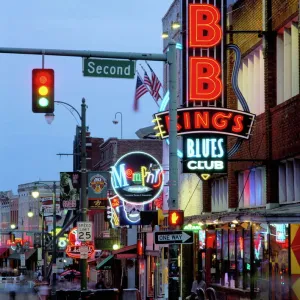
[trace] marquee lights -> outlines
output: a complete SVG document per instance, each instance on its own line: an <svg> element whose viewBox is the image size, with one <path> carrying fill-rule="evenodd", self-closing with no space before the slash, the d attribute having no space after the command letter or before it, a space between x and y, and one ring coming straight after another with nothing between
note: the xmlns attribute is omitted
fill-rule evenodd
<svg viewBox="0 0 300 300"><path fill-rule="evenodd" d="M163 188L163 170L160 164L152 155L142 152L137 151L128 153L121 157L112 168L112 184L114 191L119 197L121 199L130 203L143 204L151 202L159 196Z"/></svg>

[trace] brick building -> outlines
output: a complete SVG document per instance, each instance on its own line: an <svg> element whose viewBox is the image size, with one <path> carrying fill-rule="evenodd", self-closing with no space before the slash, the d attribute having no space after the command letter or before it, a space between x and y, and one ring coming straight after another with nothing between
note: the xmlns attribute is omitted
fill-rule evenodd
<svg viewBox="0 0 300 300"><path fill-rule="evenodd" d="M182 297L189 294L191 281L199 270L205 270L207 284L213 286L220 296L226 294L235 295L236 298L267 299L276 295L281 299L300 299L300 261L298 257L299 240L300 164L300 129L298 125L300 120L299 81L299 31L298 27L299 9L299 1L241 0L228 6L226 44L235 44L240 48L242 56L238 77L238 85L252 113L257 115L250 139L243 142L241 148L228 160L228 173L224 175L215 175L206 181L200 181L195 174L180 174L179 201L181 209L185 209L186 224L200 225L201 229L196 233L196 242L192 247L184 246L182 260L184 277L181 284ZM224 83L227 108L243 110L231 85L235 54L225 48L226 58L222 66L227 78L227 84ZM175 0L163 20L163 31L180 43L187 27L171 31L171 23L182 19L181 1ZM178 105L185 103L185 94L180 88L178 94ZM228 140L228 150L237 140L231 136ZM184 68L179 67L177 77L182 78ZM167 90L167 73L165 69L164 77L165 89ZM164 144L164 151L168 152L168 147ZM179 51L178 58L184 59ZM164 44L165 51L167 43L165 39Z"/></svg>

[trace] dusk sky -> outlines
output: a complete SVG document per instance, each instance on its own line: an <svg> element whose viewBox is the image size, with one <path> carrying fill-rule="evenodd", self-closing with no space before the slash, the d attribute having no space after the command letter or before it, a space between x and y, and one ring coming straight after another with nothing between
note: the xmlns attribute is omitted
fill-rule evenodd
<svg viewBox="0 0 300 300"><path fill-rule="evenodd" d="M153 1L140 0L118 1L107 1L91 0L87 1L71 0L40 1L36 0L18 1L14 0L2 3L0 14L1 40L1 47L90 50L109 51L162 53L162 25L161 20L173 0ZM1 100L0 161L1 168L0 191L12 189L16 194L18 185L38 180L59 180L59 171L72 171L72 156L59 158L56 153L72 153L73 140L75 133L76 121L69 111L61 105L55 106L55 119L51 125L47 124L43 114L32 114L31 99L31 70L42 66L42 56L24 55L0 54L0 96ZM106 139L110 137L120 137L120 123L115 126L112 122L116 112L123 112L123 138L137 138L135 133L139 128L151 125L152 115L158 108L149 94L140 99L140 112L133 112L133 101L136 79L111 79L82 77L82 59L61 57L45 56L45 68L53 68L55 72L55 100L68 102L80 111L81 98L85 97L88 105L87 116L87 123L92 136ZM158 62L150 64L162 81L163 64Z"/></svg>

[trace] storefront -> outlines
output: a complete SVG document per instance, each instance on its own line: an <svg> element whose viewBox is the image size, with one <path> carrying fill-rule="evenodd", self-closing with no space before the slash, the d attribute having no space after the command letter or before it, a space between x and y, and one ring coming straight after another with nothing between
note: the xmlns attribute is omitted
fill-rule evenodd
<svg viewBox="0 0 300 300"><path fill-rule="evenodd" d="M198 246L197 253L194 253L195 267L195 271L204 270L205 278L207 284L215 288L219 295L231 294L236 295L236 299L246 298L250 299L268 299L276 296L279 299L298 299L300 291L300 225L287 223L267 222L241 221L237 219L229 223L221 223L220 218L211 223L207 220L205 225L198 231Z"/></svg>

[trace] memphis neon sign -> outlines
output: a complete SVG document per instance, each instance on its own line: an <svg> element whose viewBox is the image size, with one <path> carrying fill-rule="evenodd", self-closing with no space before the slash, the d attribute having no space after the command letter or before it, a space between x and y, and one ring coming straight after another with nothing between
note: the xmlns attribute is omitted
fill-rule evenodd
<svg viewBox="0 0 300 300"><path fill-rule="evenodd" d="M143 152L131 152L121 157L111 169L112 179L112 185L115 192L119 197L121 199L125 201L138 204L149 203L158 197L162 190L163 186L163 169L159 162L151 155Z"/></svg>

